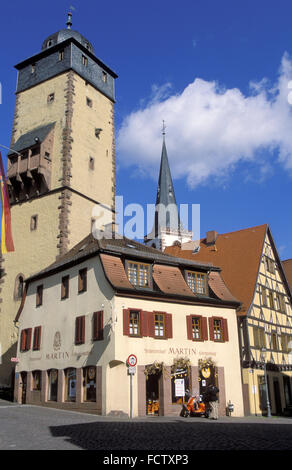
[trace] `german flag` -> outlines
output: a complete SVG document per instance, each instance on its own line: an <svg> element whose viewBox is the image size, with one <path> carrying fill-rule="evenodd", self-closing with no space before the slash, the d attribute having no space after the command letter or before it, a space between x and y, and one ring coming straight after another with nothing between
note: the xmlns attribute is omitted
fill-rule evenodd
<svg viewBox="0 0 292 470"><path fill-rule="evenodd" d="M2 213L1 240L1 254L14 251L14 247L12 235L11 224L11 220L9 199L8 188L4 169L3 164L1 152L0 153L0 179L1 191Z"/></svg>

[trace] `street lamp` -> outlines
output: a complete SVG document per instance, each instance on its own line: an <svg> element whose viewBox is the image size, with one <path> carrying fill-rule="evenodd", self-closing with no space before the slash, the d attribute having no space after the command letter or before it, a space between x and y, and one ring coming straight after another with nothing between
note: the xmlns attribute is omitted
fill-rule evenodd
<svg viewBox="0 0 292 470"><path fill-rule="evenodd" d="M267 410L267 417L270 418L271 416L271 411L269 398L268 385L267 375L266 366L266 355L267 351L266 348L262 348L261 350L263 362L264 364L264 369L266 388L266 392Z"/></svg>

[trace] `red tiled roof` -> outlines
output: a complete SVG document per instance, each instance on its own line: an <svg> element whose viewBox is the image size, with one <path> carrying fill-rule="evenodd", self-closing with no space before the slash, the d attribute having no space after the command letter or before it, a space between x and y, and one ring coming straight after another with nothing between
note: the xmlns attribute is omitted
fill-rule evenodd
<svg viewBox="0 0 292 470"><path fill-rule="evenodd" d="M224 281L230 291L229 294L234 296L242 302L240 314L246 314L253 299L264 240L269 225L263 225L224 234L218 235L215 244L208 245L205 238L200 241L200 252L194 253L190 250L181 249L178 245L165 248L165 253L182 258L197 261L211 262L222 269L221 274ZM220 289L215 292L217 296ZM215 287L213 283L214 288L217 289L219 284Z"/></svg>

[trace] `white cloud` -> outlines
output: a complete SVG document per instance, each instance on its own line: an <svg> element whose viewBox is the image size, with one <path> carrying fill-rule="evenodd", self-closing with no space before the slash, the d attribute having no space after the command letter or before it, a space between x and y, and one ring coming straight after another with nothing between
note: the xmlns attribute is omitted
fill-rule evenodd
<svg viewBox="0 0 292 470"><path fill-rule="evenodd" d="M197 78L179 94L170 94L171 84L167 83L160 88L155 85L152 89L152 95L146 106L132 113L125 118L117 136L118 157L121 165L132 166L138 171L152 175L156 179L160 159L162 139L161 134L162 121L165 120L167 128L166 136L168 155L170 160L173 177L185 177L190 187L207 181L211 178L226 180L230 172L234 170L239 162L246 161L257 163L257 158L260 152L260 179L271 172L271 165L275 157L292 175L292 107L288 100L288 95L292 92L288 86L292 78L292 62L286 53L282 59L277 82L271 85L266 79L250 83L250 94L246 96L237 88L231 89L224 88L214 81L210 82Z"/></svg>

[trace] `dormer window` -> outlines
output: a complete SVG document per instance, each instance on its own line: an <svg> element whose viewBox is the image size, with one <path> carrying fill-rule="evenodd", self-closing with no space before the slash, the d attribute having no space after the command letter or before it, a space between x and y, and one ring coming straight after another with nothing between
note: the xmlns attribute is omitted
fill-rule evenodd
<svg viewBox="0 0 292 470"><path fill-rule="evenodd" d="M186 275L187 283L190 289L195 293L202 295L207 295L207 275L204 273L190 271L186 271Z"/></svg>
<svg viewBox="0 0 292 470"><path fill-rule="evenodd" d="M127 264L128 278L131 284L132 284L137 287L145 287L149 288L150 286L150 268L151 268L150 264L141 263L135 262L130 262L130 260Z"/></svg>

